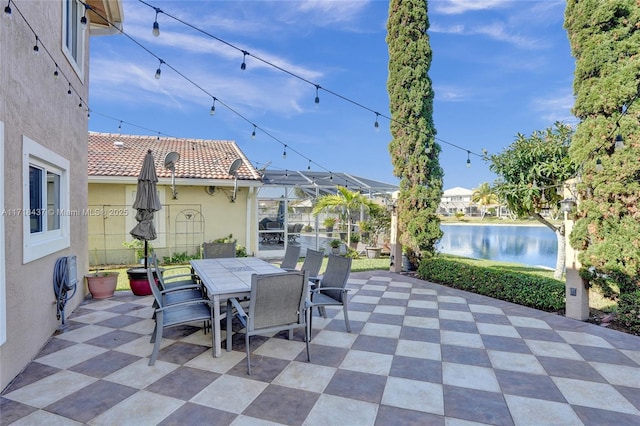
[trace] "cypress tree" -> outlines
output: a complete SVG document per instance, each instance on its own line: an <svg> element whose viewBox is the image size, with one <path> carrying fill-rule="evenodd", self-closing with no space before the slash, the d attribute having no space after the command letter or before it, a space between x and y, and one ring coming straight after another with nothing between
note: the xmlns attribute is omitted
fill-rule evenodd
<svg viewBox="0 0 640 426"><path fill-rule="evenodd" d="M640 78L640 8L636 0L568 0L565 12L565 25L576 62L573 87L575 97L574 114L580 119L568 153L576 164L581 165L577 188L580 200L576 223L570 238L572 246L581 251L580 258L583 268L581 275L592 283L609 284L611 280L619 286L621 293L628 293L639 289L640 269L640 136L640 100L636 100ZM616 146L616 139L623 141L624 147Z"/></svg>
<svg viewBox="0 0 640 426"><path fill-rule="evenodd" d="M393 140L388 144L395 175L400 179L398 204L397 208L398 218L399 240L409 251L423 258L435 253L435 245L442 235L437 210L442 194L442 182L443 172L439 163L440 146L435 141L436 132L433 121L433 102L434 94L431 81L428 75L432 58L432 53L427 32L429 26L427 0L390 0L386 39L389 55L389 73L387 83L392 121L390 128ZM418 260L410 255L410 259L415 265Z"/></svg>

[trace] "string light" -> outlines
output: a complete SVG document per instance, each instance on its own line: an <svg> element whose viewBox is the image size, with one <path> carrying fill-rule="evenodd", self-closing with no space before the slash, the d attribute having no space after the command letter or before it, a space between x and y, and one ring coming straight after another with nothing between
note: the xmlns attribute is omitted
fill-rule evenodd
<svg viewBox="0 0 640 426"><path fill-rule="evenodd" d="M56 62L55 67L55 69L53 74L54 78L54 79L58 79L59 75L59 68Z"/></svg>
<svg viewBox="0 0 640 426"><path fill-rule="evenodd" d="M471 151L467 151L468 155L468 157L466 163L466 167L469 168L471 167L470 152Z"/></svg>
<svg viewBox="0 0 640 426"><path fill-rule="evenodd" d="M253 126L253 130L251 136L252 139L255 139L256 135L256 129L257 127L254 123Z"/></svg>
<svg viewBox="0 0 640 426"><path fill-rule="evenodd" d="M596 166L595 164L596 171L600 171L599 172L603 170L603 167L602 162L600 158L597 158L596 161Z"/></svg>
<svg viewBox="0 0 640 426"><path fill-rule="evenodd" d="M240 67L242 71L246 69L246 58L247 54L250 54L247 51L243 50L242 49L243 57L243 61Z"/></svg>
<svg viewBox="0 0 640 426"><path fill-rule="evenodd" d="M39 40L39 38L36 34L35 39L35 43L33 47L33 53L36 55L40 54L39 53L39 44L38 46Z"/></svg>
<svg viewBox="0 0 640 426"><path fill-rule="evenodd" d="M157 8L155 8L156 13L155 18L153 25L152 34L156 37L158 37L160 34L159 24L157 21L158 14L162 12L161 9Z"/></svg>
<svg viewBox="0 0 640 426"><path fill-rule="evenodd" d="M314 99L316 105L320 103L319 94L318 92L320 88L320 86L316 84L315 86L316 88L316 92L315 101Z"/></svg>
<svg viewBox="0 0 640 426"><path fill-rule="evenodd" d="M283 159L286 159L287 154L286 149L287 149L287 145L285 143L283 153L282 155Z"/></svg>
<svg viewBox="0 0 640 426"><path fill-rule="evenodd" d="M619 150L624 148L624 140L621 134L617 134L615 138L614 150L618 151Z"/></svg>
<svg viewBox="0 0 640 426"><path fill-rule="evenodd" d="M374 123L374 127L376 130L377 132L379 129L379 125L378 118L380 114L378 112L374 113L376 114L376 118Z"/></svg>
<svg viewBox="0 0 640 426"><path fill-rule="evenodd" d="M69 81L68 85L68 89L67 94L69 95L73 94L72 93L71 83Z"/></svg>
<svg viewBox="0 0 640 426"><path fill-rule="evenodd" d="M214 97L213 96L213 101L210 111L210 115L212 115L212 117L215 113L216 108L215 105L216 98Z"/></svg>
<svg viewBox="0 0 640 426"><path fill-rule="evenodd" d="M247 51L236 46L231 43L201 29L194 25L168 13L163 11L165 15L215 40L241 52L243 55L243 61L241 65L242 70L246 70L246 56L252 56L257 60L290 76L312 85L316 87L316 92L321 88L326 92L362 109L375 113L376 111L358 102L333 91L323 88L318 84L314 83L299 75L267 60L251 54ZM421 129L413 127L409 124L395 119L389 116L377 113L390 121L413 131L424 133L426 132ZM442 143L477 156L482 158L483 155L472 152L460 146L434 136L434 139ZM121 30L119 31L153 55L148 49L141 45ZM157 9L155 7L143 0L137 0L141 3L153 9ZM185 76L181 75L182 76L197 87L204 91L201 87L194 83ZM316 103L319 103L319 97L316 93ZM282 143L273 136L269 135L275 140ZM241 117L248 121L247 119L236 112ZM432 135L427 136L432 137Z"/></svg>
<svg viewBox="0 0 640 426"><path fill-rule="evenodd" d="M10 6L11 4L11 0L9 0L7 6L5 6L4 11L6 17L10 19L12 18L12 10Z"/></svg>
<svg viewBox="0 0 640 426"><path fill-rule="evenodd" d="M87 23L86 12L89 7L90 7L88 4L84 3L84 11L83 15L80 19L80 22L82 26L86 27Z"/></svg>
<svg viewBox="0 0 640 426"><path fill-rule="evenodd" d="M308 163L308 165L307 170L311 170L311 161L309 158Z"/></svg>
<svg viewBox="0 0 640 426"><path fill-rule="evenodd" d="M156 79L160 79L161 75L161 67L164 62L162 59L159 59L159 65L156 71L155 76Z"/></svg>

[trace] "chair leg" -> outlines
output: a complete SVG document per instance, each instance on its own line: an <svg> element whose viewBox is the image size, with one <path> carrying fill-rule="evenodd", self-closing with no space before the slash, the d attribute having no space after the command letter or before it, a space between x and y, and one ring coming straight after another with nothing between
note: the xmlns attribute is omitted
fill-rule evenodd
<svg viewBox="0 0 640 426"><path fill-rule="evenodd" d="M309 363L310 361L310 352L309 348L310 336L310 324L308 321L305 325L305 339L307 354L307 359ZM306 313L305 311L305 316L308 316L309 309Z"/></svg>
<svg viewBox="0 0 640 426"><path fill-rule="evenodd" d="M246 351L247 365L248 375L251 375L250 356L250 348L249 337L248 333L245 333L245 343Z"/></svg>
<svg viewBox="0 0 640 426"><path fill-rule="evenodd" d="M232 349L232 334L233 336L232 325L233 316L232 312L231 303L229 300L227 304L226 323L226 349L229 353Z"/></svg>
<svg viewBox="0 0 640 426"><path fill-rule="evenodd" d="M351 333L351 329L349 320L348 315L348 309L346 300L344 300L343 303L343 308L344 316L347 332Z"/></svg>
<svg viewBox="0 0 640 426"><path fill-rule="evenodd" d="M156 316L156 325L152 339L154 342L154 346L149 362L148 366L152 366L155 364L160 346L163 332L162 321L163 320L162 313L161 313Z"/></svg>

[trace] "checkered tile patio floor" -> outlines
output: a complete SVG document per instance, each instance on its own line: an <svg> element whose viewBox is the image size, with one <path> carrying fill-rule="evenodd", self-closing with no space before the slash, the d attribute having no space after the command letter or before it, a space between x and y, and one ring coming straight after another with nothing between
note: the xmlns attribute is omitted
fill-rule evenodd
<svg viewBox="0 0 640 426"><path fill-rule="evenodd" d="M67 330L54 336L25 370L1 395L0 424L182 425L193 424L232 425L481 425L640 425L640 338L578 321L383 271L353 273L349 279L352 333L347 333L340 309L327 309L328 319L314 317L311 363L307 362L302 333L289 342L285 334L252 338L252 376L247 376L242 334L234 334L234 351L217 358L211 357L210 336L191 326L167 330L156 366L146 365L153 346L148 342L153 328L151 297L136 297L124 291L105 301L87 300L69 316Z"/></svg>

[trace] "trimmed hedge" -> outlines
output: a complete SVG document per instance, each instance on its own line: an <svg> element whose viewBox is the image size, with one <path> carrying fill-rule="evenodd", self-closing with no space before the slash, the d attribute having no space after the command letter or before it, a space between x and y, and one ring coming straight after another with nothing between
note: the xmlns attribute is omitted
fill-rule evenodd
<svg viewBox="0 0 640 426"><path fill-rule="evenodd" d="M480 267L437 257L422 260L416 274L422 279L459 289L530 307L549 312L556 312L565 309L565 284L558 280L527 274L501 271L491 268Z"/></svg>
<svg viewBox="0 0 640 426"><path fill-rule="evenodd" d="M630 328L631 332L637 335L640 335L640 290L634 292L622 294L620 295L618 303L618 321Z"/></svg>

